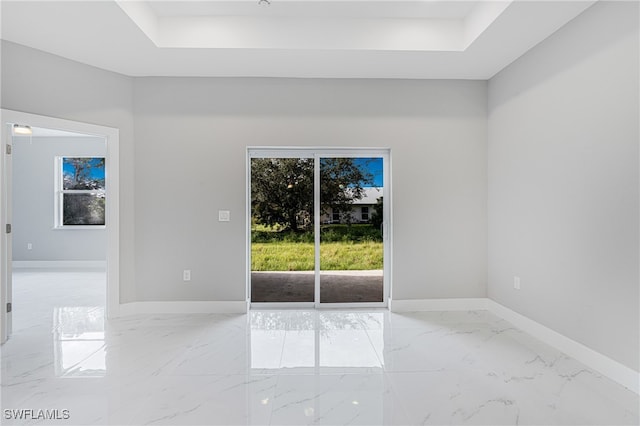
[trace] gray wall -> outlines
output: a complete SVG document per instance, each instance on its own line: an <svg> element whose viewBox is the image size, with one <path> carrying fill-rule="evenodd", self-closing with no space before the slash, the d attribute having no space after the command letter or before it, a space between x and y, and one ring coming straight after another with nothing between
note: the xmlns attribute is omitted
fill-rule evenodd
<svg viewBox="0 0 640 426"><path fill-rule="evenodd" d="M13 142L13 207L13 261L101 260L106 260L106 231L102 229L54 229L54 186L55 162L56 156L102 156L106 155L105 142L102 138L76 137L14 137ZM27 243L32 243L32 250L27 249Z"/></svg>
<svg viewBox="0 0 640 426"><path fill-rule="evenodd" d="M634 369L639 370L639 136L639 81L638 4L634 2L600 2L492 79L489 88L489 297ZM514 275L521 276L521 291L513 290Z"/></svg>
<svg viewBox="0 0 640 426"><path fill-rule="evenodd" d="M400 299L486 296L486 82L466 81L318 80L275 79L143 78L135 80L136 281L141 300L241 300L245 298L246 218L246 146L308 146L391 147L394 229L393 297ZM217 210L231 210L231 222L217 222ZM192 269L192 282L183 283L181 270Z"/></svg>
<svg viewBox="0 0 640 426"><path fill-rule="evenodd" d="M245 151L247 145L381 146L392 148L395 228L394 297L398 299L452 297L484 297L486 288L486 82L460 81L416 81L253 79L143 78L131 79L11 43L2 42L2 108L17 110L120 128L121 206L121 298L122 302L154 300L245 300ZM215 221L217 209L230 209L233 221L224 224ZM192 282L184 283L180 277L182 269L192 269ZM135 149L133 106L135 97Z"/></svg>
<svg viewBox="0 0 640 426"><path fill-rule="evenodd" d="M134 236L134 202L133 113L133 79L64 59L56 56L8 42L2 41L2 56L1 69L2 95L1 104L2 108L95 124L119 129L120 145L120 294L121 301L126 302L137 300L134 280L135 255L133 246Z"/></svg>

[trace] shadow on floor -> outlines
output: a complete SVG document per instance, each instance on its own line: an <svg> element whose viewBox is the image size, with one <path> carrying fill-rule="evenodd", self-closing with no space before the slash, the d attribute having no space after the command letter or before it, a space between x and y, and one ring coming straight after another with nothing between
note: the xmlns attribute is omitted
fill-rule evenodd
<svg viewBox="0 0 640 426"><path fill-rule="evenodd" d="M345 303L368 302L383 302L383 278L382 271L332 271L321 273L320 282L320 303ZM314 275L313 271L303 272L251 272L251 302L314 302Z"/></svg>

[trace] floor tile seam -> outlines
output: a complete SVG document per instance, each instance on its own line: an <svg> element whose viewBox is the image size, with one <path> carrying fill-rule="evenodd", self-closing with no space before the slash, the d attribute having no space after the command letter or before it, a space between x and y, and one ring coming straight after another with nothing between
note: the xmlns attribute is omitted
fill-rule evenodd
<svg viewBox="0 0 640 426"><path fill-rule="evenodd" d="M287 342L287 339L289 331L285 331L282 340L282 344L280 348L280 351L278 363L279 368L283 368L282 367L284 356L284 349ZM249 342L247 343L249 343L248 348L250 348L251 338L250 334L248 338Z"/></svg>
<svg viewBox="0 0 640 426"><path fill-rule="evenodd" d="M273 423L274 407L277 400L278 392L278 391L280 384L281 379L280 375L276 375L275 378L275 384L273 390L271 394L272 398L272 402L269 406L269 418L268 425L272 425Z"/></svg>
<svg viewBox="0 0 640 426"><path fill-rule="evenodd" d="M376 347L373 342L373 340L369 332L371 330L365 330L369 343L370 347L372 348L375 355L378 360L379 364L382 368L384 371L384 342L383 345L382 353L379 353L378 349ZM384 337L384 331L382 331L383 335Z"/></svg>

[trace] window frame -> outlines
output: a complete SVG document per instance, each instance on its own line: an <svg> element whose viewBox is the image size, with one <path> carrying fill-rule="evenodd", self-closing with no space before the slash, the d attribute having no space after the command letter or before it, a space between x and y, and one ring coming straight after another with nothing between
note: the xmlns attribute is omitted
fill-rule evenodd
<svg viewBox="0 0 640 426"><path fill-rule="evenodd" d="M106 156L100 155L62 155L55 157L55 161L54 172L55 176L54 199L54 230L102 230L106 228L108 222L106 205L107 201ZM65 158L102 158L105 162L105 185L104 189L84 190L64 190L64 172L63 167ZM64 224L64 194L102 194L105 200L105 223L93 225L89 224L75 225Z"/></svg>

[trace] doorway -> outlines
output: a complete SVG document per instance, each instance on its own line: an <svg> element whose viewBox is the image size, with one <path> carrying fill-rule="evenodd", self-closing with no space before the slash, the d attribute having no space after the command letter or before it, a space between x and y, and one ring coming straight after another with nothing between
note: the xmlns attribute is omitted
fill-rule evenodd
<svg viewBox="0 0 640 426"><path fill-rule="evenodd" d="M2 109L2 172L0 176L0 188L3 207L0 211L1 220L6 226L1 238L0 275L0 315L0 342L4 342L11 335L13 314L20 306L14 303L14 252L25 251L16 256L26 259L16 262L16 266L27 266L31 272L54 266L78 266L77 262L65 262L57 257L69 241L58 241L67 237L77 240L83 230L101 228L103 233L101 251L102 261L92 261L80 262L85 269L106 268L106 285L101 286L103 305L102 309L110 317L118 315L119 300L118 273L119 266L118 183L118 130L105 127ZM35 149L37 138L44 135L51 138L72 136L101 143L104 151L97 154L67 151L68 155L58 155L44 162L52 169L47 184L50 201L45 208L37 208L38 212L49 217L49 234L35 243L33 233L23 242L24 232L16 242L15 226L26 228L13 220L24 222L22 211L19 218L14 215L14 206L16 201L30 212L36 211L36 207L30 207L23 196L18 200L12 190L14 176L12 171L16 149ZM31 262L25 253L46 252L51 254L51 263L47 260ZM34 274L20 274L21 281L27 278L34 282ZM66 174L75 174L75 180L68 181Z"/></svg>
<svg viewBox="0 0 640 426"><path fill-rule="evenodd" d="M389 149L328 149L248 148L248 190L247 194L248 240L247 285L251 307L387 307L389 295L390 247L390 196Z"/></svg>

